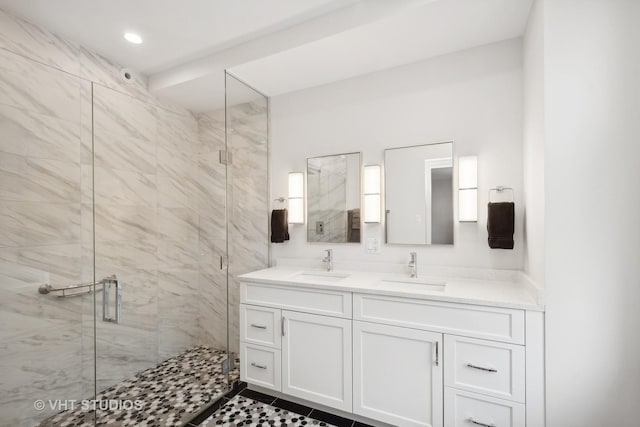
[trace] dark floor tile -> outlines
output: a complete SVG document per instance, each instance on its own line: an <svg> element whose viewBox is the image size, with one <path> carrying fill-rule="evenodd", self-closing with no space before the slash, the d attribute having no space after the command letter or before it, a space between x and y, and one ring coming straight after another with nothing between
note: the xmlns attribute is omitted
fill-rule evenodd
<svg viewBox="0 0 640 427"><path fill-rule="evenodd" d="M232 399L234 397L238 394L243 390L247 388L247 383L245 382L237 382L231 391L227 392L224 396L225 399L228 400Z"/></svg>
<svg viewBox="0 0 640 427"><path fill-rule="evenodd" d="M246 388L240 392L239 395L267 404L272 404L276 399L275 397Z"/></svg>
<svg viewBox="0 0 640 427"><path fill-rule="evenodd" d="M219 409L223 405L227 402L222 397L214 402L209 406L188 422L190 425L194 425L196 426L200 424Z"/></svg>
<svg viewBox="0 0 640 427"><path fill-rule="evenodd" d="M353 425L354 421L350 419L344 418L339 416L315 409L313 409L309 416L311 418L326 422L327 423L332 424L339 427L350 427Z"/></svg>
<svg viewBox="0 0 640 427"><path fill-rule="evenodd" d="M312 408L293 402L278 398L271 405L285 410L291 412L301 415L308 416L312 410Z"/></svg>
<svg viewBox="0 0 640 427"><path fill-rule="evenodd" d="M356 421L353 426L354 427L374 427L372 426L364 423L358 422Z"/></svg>

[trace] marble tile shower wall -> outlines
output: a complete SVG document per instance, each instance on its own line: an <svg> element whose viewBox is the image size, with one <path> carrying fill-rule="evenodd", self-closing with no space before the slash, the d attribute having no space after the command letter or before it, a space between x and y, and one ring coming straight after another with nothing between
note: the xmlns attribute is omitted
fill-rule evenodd
<svg viewBox="0 0 640 427"><path fill-rule="evenodd" d="M0 336L0 425L30 425L53 412L33 410L34 399L80 399L93 395L93 297L59 299L35 292L39 283L69 284L93 278L93 225L92 190L95 194L95 245L96 277L116 273L123 282L123 321L118 325L97 321L98 391L197 343L226 349L226 277L217 268L219 255L226 249L224 167L217 162L218 151L224 144L224 112L198 117L179 107L158 100L146 91L144 79L124 83L119 76L119 67L81 47L0 11L0 322L3 326ZM242 188L246 179L259 179L260 190L246 193L265 205L258 217L263 220L266 209L266 143L263 151L256 150L263 164L251 163L238 172L254 176L236 180ZM238 227L237 236L251 236L250 246L260 238L259 250L245 249L236 252L253 254L266 267L266 224L251 218ZM249 162L254 160L251 148L245 148ZM245 207L253 209L257 202L250 200ZM94 145L92 170L92 137ZM96 295L100 307L101 294Z"/></svg>
<svg viewBox="0 0 640 427"><path fill-rule="evenodd" d="M29 425L47 413L36 413L33 407L33 400L59 396L80 396L84 390L80 375L82 371L82 300L77 298L57 299L37 294L37 286L43 283L78 283L86 272L83 260L83 228L81 174L81 142L83 109L87 106L84 97L90 93L90 83L0 49L0 281L0 323L2 327L0 334L0 425Z"/></svg>
<svg viewBox="0 0 640 427"><path fill-rule="evenodd" d="M268 107L266 98L257 96L253 101L228 106L227 112L228 126L228 148L234 160L227 172L227 202L229 206L228 252L229 256L229 288L228 293L229 309L229 350L239 352L239 284L238 275L269 267L269 222L268 210L269 204L268 177ZM203 176L202 181L216 197L225 197L224 180L225 168L217 163L218 149L224 148L224 110L199 115L201 145L203 151L200 156L201 169L208 171ZM210 263L203 263L201 267L201 277L204 281L200 288L201 296L200 330L205 342L219 342L226 339L221 330L208 328L206 324L218 324L227 314L218 296L225 289L217 289L215 284L223 284L224 273ZM201 211L200 221L202 241L205 247L224 252L219 246L226 244L224 227L225 213L224 206L210 204L208 208Z"/></svg>
<svg viewBox="0 0 640 427"><path fill-rule="evenodd" d="M198 125L194 116L174 113L131 96L94 84L94 132L95 264L97 278L116 273L123 285L122 321L119 325L98 321L96 335L97 339L98 389L102 389L199 343L198 330L198 294L200 253L199 230L199 202L207 197L199 197L198 177ZM93 213L88 190L88 204L83 204L83 214L89 215ZM89 345L82 354L91 361L92 351ZM97 298L99 308L103 296L98 293ZM85 328L92 327L91 322L84 321ZM90 172L92 164L82 164ZM83 336L92 336L90 329ZM87 313L92 315L91 304Z"/></svg>
<svg viewBox="0 0 640 427"><path fill-rule="evenodd" d="M240 300L238 275L269 267L269 205L268 142L268 106L266 98L260 96L251 102L228 106L227 117L229 134L227 142L234 161L229 171L227 188L230 207L229 212L229 317L230 351L239 352L239 308Z"/></svg>
<svg viewBox="0 0 640 427"><path fill-rule="evenodd" d="M197 183L201 197L198 204L200 238L199 242L200 254L198 289L199 296L197 304L199 328L199 341L209 343L217 348L227 348L227 328L212 327L212 325L227 325L227 284L226 271L219 269L220 255L227 253L225 189L226 175L225 166L219 162L219 151L225 149L225 120L224 109L197 116L200 142L198 156L198 171L199 175Z"/></svg>

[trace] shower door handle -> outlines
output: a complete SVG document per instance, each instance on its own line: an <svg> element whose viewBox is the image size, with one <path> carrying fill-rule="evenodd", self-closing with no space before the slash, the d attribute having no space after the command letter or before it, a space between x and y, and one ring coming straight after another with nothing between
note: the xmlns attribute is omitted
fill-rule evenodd
<svg viewBox="0 0 640 427"><path fill-rule="evenodd" d="M115 323L119 324L121 320L122 290L122 284L118 280L114 274L103 279L103 321ZM115 317L111 317L109 300L110 298L110 291L112 284L115 289Z"/></svg>

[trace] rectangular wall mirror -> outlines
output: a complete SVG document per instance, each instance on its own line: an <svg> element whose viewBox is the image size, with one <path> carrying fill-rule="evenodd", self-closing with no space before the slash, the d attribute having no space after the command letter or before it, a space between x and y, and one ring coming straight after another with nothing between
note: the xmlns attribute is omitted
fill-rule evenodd
<svg viewBox="0 0 640 427"><path fill-rule="evenodd" d="M454 219L453 204L453 142L440 143L388 149L385 150L385 243L396 244L426 245L433 244L454 244L453 223Z"/></svg>
<svg viewBox="0 0 640 427"><path fill-rule="evenodd" d="M358 152L312 158L307 159L307 242L359 243L361 238L361 154Z"/></svg>

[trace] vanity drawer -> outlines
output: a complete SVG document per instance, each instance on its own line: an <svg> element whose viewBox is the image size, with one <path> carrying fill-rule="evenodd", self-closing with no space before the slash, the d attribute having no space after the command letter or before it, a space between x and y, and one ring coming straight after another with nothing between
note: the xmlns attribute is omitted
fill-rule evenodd
<svg viewBox="0 0 640 427"><path fill-rule="evenodd" d="M461 335L518 344L524 344L525 340L524 325L524 311L520 310L441 302L364 294L354 294L353 315L355 320L360 320Z"/></svg>
<svg viewBox="0 0 640 427"><path fill-rule="evenodd" d="M240 347L240 376L242 381L277 391L281 391L281 351L274 349L241 342Z"/></svg>
<svg viewBox="0 0 640 427"><path fill-rule="evenodd" d="M281 310L272 308L240 304L240 341L265 346L281 348Z"/></svg>
<svg viewBox="0 0 640 427"><path fill-rule="evenodd" d="M240 293L241 303L271 307L336 317L351 318L352 312L352 300L350 292L319 290L306 288L272 285L247 282L241 282L241 288Z"/></svg>
<svg viewBox="0 0 640 427"><path fill-rule="evenodd" d="M445 422L444 427L525 427L525 405L523 404L494 398L456 389L449 387L445 387L444 418Z"/></svg>
<svg viewBox="0 0 640 427"><path fill-rule="evenodd" d="M515 401L525 403L525 348L521 346L463 337L445 335L444 341L445 373L445 385Z"/></svg>

